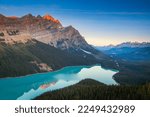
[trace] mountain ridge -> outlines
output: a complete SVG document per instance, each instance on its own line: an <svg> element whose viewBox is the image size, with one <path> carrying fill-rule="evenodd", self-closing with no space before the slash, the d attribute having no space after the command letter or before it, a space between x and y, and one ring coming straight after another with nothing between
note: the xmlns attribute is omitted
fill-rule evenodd
<svg viewBox="0 0 150 117"><path fill-rule="evenodd" d="M49 72L54 71L67 66L84 65L90 65L98 63L99 61L94 58L90 57L84 58L84 57L79 55L71 54L65 51L63 51L54 47L38 41L33 39L27 41L26 44L22 43L8 44L0 43L0 78L11 77L21 76L36 73Z"/></svg>
<svg viewBox="0 0 150 117"><path fill-rule="evenodd" d="M1 69L0 73L2 73L0 77L17 76L46 71L51 71L65 67L71 65L79 65L100 64L106 68L112 65L112 68L115 68L115 64L111 58L89 45L83 37L78 30L76 30L73 26L63 27L61 23L50 15L43 16L37 15L39 16L33 16L32 14L28 14L24 16L17 18L7 17L0 14L0 49L2 53L0 55L0 69ZM22 67L20 69L19 63Z"/></svg>
<svg viewBox="0 0 150 117"><path fill-rule="evenodd" d="M83 46L82 45L86 46L87 49L92 48L85 40L77 30L71 26L65 27L63 27L59 20L57 20L51 16L50 15L46 15L42 17L38 15L39 16L34 16L31 14L27 14L27 15L20 17L19 18L15 16L11 17L7 17L3 15L0 15L0 30L2 33L7 32L8 32L7 39L9 36L22 35L29 35L31 40L32 38L55 47L57 48L64 49L72 48L73 46L80 47L82 48ZM8 42L11 42L11 36L9 40ZM65 42L62 45L61 41ZM14 38L13 41L16 41ZM17 35L16 33L17 31ZM4 39L6 38L2 38ZM21 38L20 39L21 41Z"/></svg>
<svg viewBox="0 0 150 117"><path fill-rule="evenodd" d="M78 30L71 26L65 27L63 27L61 23L56 20L52 16L48 15L46 15L42 17L38 15L39 16L33 16L32 14L28 14L26 15L16 19L12 19L4 16L2 15L0 18L4 20L0 20L0 41L4 43L7 43L12 44L20 42L25 43L29 40L36 39L36 40L41 42L52 46L59 49L67 51L71 53L80 53L84 54L83 56L87 57L87 53L85 52L94 53L90 55L92 56L94 56L98 59L102 59L100 58L105 57L106 59L110 58L103 54L102 52L98 51L86 42L86 41L83 37L79 32Z"/></svg>
<svg viewBox="0 0 150 117"><path fill-rule="evenodd" d="M115 45L112 44L104 46L94 46L97 48L109 48L107 49L111 48L115 48L114 47L118 48L127 47L134 47L132 48L137 47L150 47L150 42L125 42Z"/></svg>

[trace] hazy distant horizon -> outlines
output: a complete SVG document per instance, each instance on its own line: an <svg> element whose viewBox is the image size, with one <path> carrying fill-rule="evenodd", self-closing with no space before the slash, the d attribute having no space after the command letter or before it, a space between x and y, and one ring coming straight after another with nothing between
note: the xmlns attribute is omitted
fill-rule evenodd
<svg viewBox="0 0 150 117"><path fill-rule="evenodd" d="M106 44L106 45L93 45L93 46L115 46L121 44L130 42L129 43L150 43L150 41L149 42L143 41L143 42L138 42L138 41L127 41L127 42L121 42L121 43L117 43L117 44ZM89 43L90 44L90 43ZM91 45L92 45L92 44Z"/></svg>

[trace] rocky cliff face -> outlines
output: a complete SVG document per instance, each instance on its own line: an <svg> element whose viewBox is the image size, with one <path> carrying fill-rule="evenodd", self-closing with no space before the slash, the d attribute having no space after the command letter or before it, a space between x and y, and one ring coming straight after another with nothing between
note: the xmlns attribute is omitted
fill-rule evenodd
<svg viewBox="0 0 150 117"><path fill-rule="evenodd" d="M19 18L15 16L7 17L0 14L0 77L15 76L25 75L28 74L40 72L56 70L66 66L81 65L100 64L105 67L114 66L114 62L106 55L90 46L76 29L71 26L63 27L59 20L56 19L49 15L41 16L33 16L29 14Z"/></svg>
<svg viewBox="0 0 150 117"><path fill-rule="evenodd" d="M10 17L5 17L7 16L0 15L0 35L4 35L2 36L0 36L1 41L5 41L6 43L10 43L19 42L17 41L25 42L29 39L33 39L33 38L39 41L50 45L63 50L73 48L91 49L92 47L88 45L84 38L82 37L78 31L71 26L65 27L63 27L59 20L54 19L52 16L48 15L42 16L44 17L38 16L36 17L31 15L31 13L20 18L14 16Z"/></svg>

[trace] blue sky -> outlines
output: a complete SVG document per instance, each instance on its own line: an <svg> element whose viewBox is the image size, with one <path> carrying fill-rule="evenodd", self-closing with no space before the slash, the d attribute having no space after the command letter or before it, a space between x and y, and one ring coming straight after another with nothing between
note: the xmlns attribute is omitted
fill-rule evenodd
<svg viewBox="0 0 150 117"><path fill-rule="evenodd" d="M61 21L64 27L65 26L71 25L73 26L80 31L80 32L90 44L97 45L102 45L117 44L122 42L131 41L138 41L140 42L145 41L149 41L150 43L150 0L0 0L0 13L1 13L7 16L12 16L16 15L18 16L22 16L26 14L31 13L34 15L39 15L37 14L43 15L48 13L50 14Z"/></svg>

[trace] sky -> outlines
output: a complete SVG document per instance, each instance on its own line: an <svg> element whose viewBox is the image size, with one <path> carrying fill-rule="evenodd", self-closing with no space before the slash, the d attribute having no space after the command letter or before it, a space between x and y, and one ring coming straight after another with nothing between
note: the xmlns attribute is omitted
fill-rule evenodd
<svg viewBox="0 0 150 117"><path fill-rule="evenodd" d="M100 45L106 45L113 44L115 45L124 42L129 42L127 41L136 42L134 41L141 42L150 42L150 0L0 0L0 14L2 14L8 16L22 16L27 14L30 13L34 15L40 15L49 14L53 16L54 18L59 19L63 26L67 26L71 25L77 29L86 40L90 44L99 46Z"/></svg>

